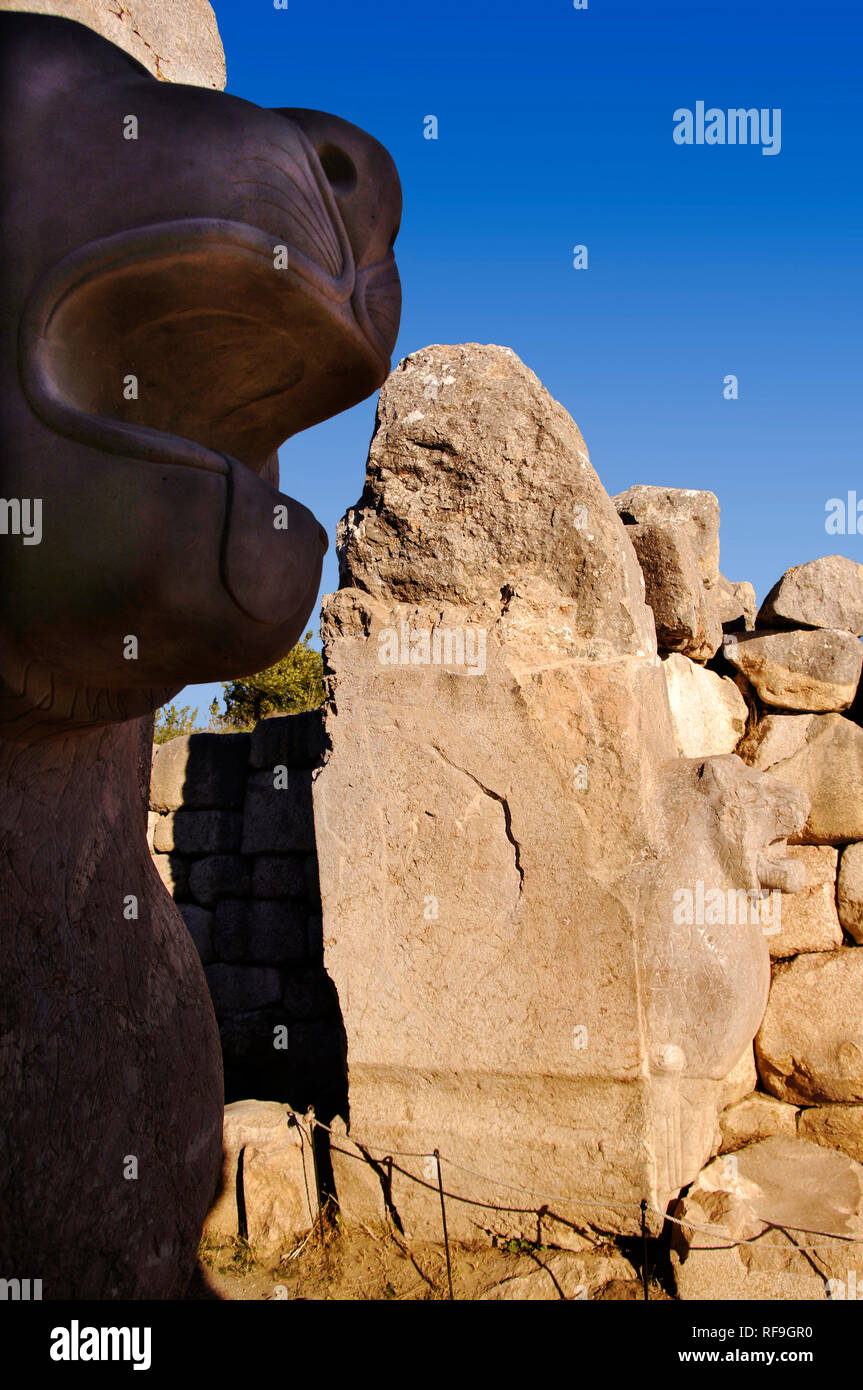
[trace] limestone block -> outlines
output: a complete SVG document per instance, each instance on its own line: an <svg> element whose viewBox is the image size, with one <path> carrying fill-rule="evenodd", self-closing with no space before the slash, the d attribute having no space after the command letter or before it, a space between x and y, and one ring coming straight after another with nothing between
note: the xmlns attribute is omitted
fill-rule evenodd
<svg viewBox="0 0 863 1390"><path fill-rule="evenodd" d="M842 850L837 883L837 901L839 918L843 927L858 944L863 944L863 843L858 842L847 846Z"/></svg>
<svg viewBox="0 0 863 1390"><path fill-rule="evenodd" d="M800 1111L797 1122L797 1129L799 1137L829 1148L840 1150L859 1163L863 1163L863 1105L832 1104L808 1108Z"/></svg>
<svg viewBox="0 0 863 1390"><path fill-rule="evenodd" d="M727 660L744 674L766 704L789 710L814 711L839 711L849 708L855 697L863 664L863 644L851 633L837 629L794 629L783 631L754 632L727 635L724 641L724 654Z"/></svg>
<svg viewBox="0 0 863 1390"><path fill-rule="evenodd" d="M753 1046L750 1042L723 1080L718 1101L719 1107L723 1110L746 1097L756 1089L758 1079Z"/></svg>
<svg viewBox="0 0 863 1390"><path fill-rule="evenodd" d="M301 961L307 956L306 915L302 907L290 901L269 900L245 901L223 899L216 904L213 928L214 949L222 960L270 964Z"/></svg>
<svg viewBox="0 0 863 1390"><path fill-rule="evenodd" d="M711 595L717 608L723 627L736 630L748 630L754 628L756 615L758 606L754 588L748 581L729 581L720 572L717 584L711 588Z"/></svg>
<svg viewBox="0 0 863 1390"><path fill-rule="evenodd" d="M663 650L678 651L696 660L705 661L715 654L722 642L722 624L719 612L703 581L688 529L680 523L668 524L644 523L627 528L644 575L646 600L653 611L658 645Z"/></svg>
<svg viewBox="0 0 863 1390"><path fill-rule="evenodd" d="M189 872L189 887L192 895L198 903L205 907L211 907L224 899L237 899L247 897L250 889L250 872L248 863L242 856L223 854L197 859L191 866Z"/></svg>
<svg viewBox="0 0 863 1390"><path fill-rule="evenodd" d="M242 1010L219 1017L219 1030L226 1068L253 1068L258 1076L274 1068L281 1069L283 1084L287 1089L288 1081L287 1071L293 1055L291 1019L279 1005L270 1005L266 1007Z"/></svg>
<svg viewBox="0 0 863 1390"><path fill-rule="evenodd" d="M740 745L739 754L749 764L800 788L811 801L811 811L800 840L813 844L839 844L863 839L863 728L838 713L797 715L768 715Z"/></svg>
<svg viewBox="0 0 863 1390"><path fill-rule="evenodd" d="M214 959L212 947L212 913L193 903L184 903L179 906L180 913L193 940L203 965L210 964Z"/></svg>
<svg viewBox="0 0 863 1390"><path fill-rule="evenodd" d="M747 703L732 680L721 676L677 652L662 659L677 747L682 757L693 757L726 754L734 752L745 731L747 716Z"/></svg>
<svg viewBox="0 0 863 1390"><path fill-rule="evenodd" d="M852 1159L801 1139L781 1135L757 1142L710 1162L672 1214L685 1225L673 1229L672 1260L678 1297L685 1300L823 1300L843 1298L849 1284L863 1283L863 1242L863 1221L863 1167ZM797 1245L817 1247L817 1258L796 1247L778 1227L790 1228ZM710 1234L694 1227L716 1228Z"/></svg>
<svg viewBox="0 0 863 1390"><path fill-rule="evenodd" d="M226 80L225 58L213 8L206 0L172 0L168 5L162 0L124 0L120 5L108 0L0 0L0 11L12 10L59 16L85 25L129 54L160 80L224 90Z"/></svg>
<svg viewBox="0 0 863 1390"><path fill-rule="evenodd" d="M788 1135L794 1137L797 1133L797 1108L771 1096L756 1092L737 1102L724 1111L720 1117L721 1153L736 1151L747 1144L776 1135Z"/></svg>
<svg viewBox="0 0 863 1390"><path fill-rule="evenodd" d="M249 778L245 804L242 846L243 854L256 854L296 852L312 852L316 848L311 796L311 771L287 769L286 774L271 770L252 773Z"/></svg>
<svg viewBox="0 0 863 1390"><path fill-rule="evenodd" d="M279 763L291 769L310 769L319 765L323 757L324 741L323 711L319 709L290 715L271 716L259 721L252 732L251 741L250 766L257 770L269 769Z"/></svg>
<svg viewBox="0 0 863 1390"><path fill-rule="evenodd" d="M168 891L177 902L189 901L191 894L189 879L189 861L180 855L174 854L157 854L153 855L153 861L161 879Z"/></svg>
<svg viewBox="0 0 863 1390"><path fill-rule="evenodd" d="M314 1020L330 1015L338 1017L338 999L332 984L321 967L306 966L286 969L284 973L283 1004L292 1020Z"/></svg>
<svg viewBox="0 0 863 1390"><path fill-rule="evenodd" d="M689 532L697 558L702 578L707 587L717 586L719 579L719 502L712 492L687 489L675 489L641 484L631 487L611 500L627 525L653 524L681 526Z"/></svg>
<svg viewBox="0 0 863 1390"><path fill-rule="evenodd" d="M814 1105L822 1102L863 1103L863 953L850 946L833 951L800 955L789 961L775 964L767 1009L756 1039L756 1060L763 1085L774 1095L793 1104Z"/></svg>
<svg viewBox="0 0 863 1390"><path fill-rule="evenodd" d="M858 636L863 635L863 565L844 556L836 555L820 558L788 570L768 594L758 614L757 624L758 628L787 627L839 628Z"/></svg>
<svg viewBox="0 0 863 1390"><path fill-rule="evenodd" d="M609 1249L601 1252L575 1252L567 1251L545 1252L535 1258L525 1257L517 1261L510 1276L478 1295L478 1301L537 1301L593 1299L599 1295L604 1286L614 1281L634 1282L639 1278L636 1269L620 1252Z"/></svg>
<svg viewBox="0 0 863 1390"><path fill-rule="evenodd" d="M838 851L830 846L788 846L788 856L805 866L806 886L797 893L782 893L777 923L778 930L768 938L772 958L787 958L802 952L833 950L842 945L843 939L836 904L836 883Z"/></svg>
<svg viewBox="0 0 863 1390"><path fill-rule="evenodd" d="M207 966L205 973L215 1009L218 1015L264 1007L279 1002L281 991L281 979L278 971L272 968L218 963Z"/></svg>
<svg viewBox="0 0 863 1390"><path fill-rule="evenodd" d="M150 792L151 809L164 812L188 809L242 807L244 797L250 740L249 734L216 734L203 733L177 737L155 747Z"/></svg>
<svg viewBox="0 0 863 1390"><path fill-rule="evenodd" d="M298 855L282 855L278 856L260 855L254 858L252 870L251 893L256 898L302 897L307 891L304 859Z"/></svg>
<svg viewBox="0 0 863 1390"><path fill-rule="evenodd" d="M154 848L160 852L176 851L187 855L228 854L239 850L242 833L242 816L236 812L209 810L201 811L181 810L159 817L154 834Z"/></svg>
<svg viewBox="0 0 863 1390"><path fill-rule="evenodd" d="M299 1238L313 1225L316 1215L314 1172L308 1142L301 1139L300 1129L287 1123L294 1116L289 1106L267 1101L243 1100L226 1106L223 1136L223 1164L220 1191L205 1221L204 1239L227 1243L241 1233L237 1194L240 1189L249 1243L260 1257L274 1259L291 1250Z"/></svg>

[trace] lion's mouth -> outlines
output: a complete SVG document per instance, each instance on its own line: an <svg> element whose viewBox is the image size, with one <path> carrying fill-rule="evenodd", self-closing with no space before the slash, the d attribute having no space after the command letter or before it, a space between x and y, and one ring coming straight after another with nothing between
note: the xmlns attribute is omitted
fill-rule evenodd
<svg viewBox="0 0 863 1390"><path fill-rule="evenodd" d="M68 257L41 283L25 314L20 355L25 390L36 413L59 433L123 455L216 469L225 454L259 473L284 439L364 399L384 380L398 323L400 291L393 255L357 274L346 238L338 274L248 223L204 219L161 224L110 237Z"/></svg>

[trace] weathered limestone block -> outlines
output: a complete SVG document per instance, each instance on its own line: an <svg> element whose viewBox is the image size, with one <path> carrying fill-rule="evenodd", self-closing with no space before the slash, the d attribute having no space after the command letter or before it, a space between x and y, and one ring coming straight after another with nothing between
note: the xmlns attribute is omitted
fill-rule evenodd
<svg viewBox="0 0 863 1390"><path fill-rule="evenodd" d="M329 1149L337 1200L341 1216L348 1222L384 1222L387 1218L388 1212L380 1177L368 1156L348 1135L347 1126L341 1115L332 1118Z"/></svg>
<svg viewBox="0 0 863 1390"><path fill-rule="evenodd" d="M863 1215L863 1166L850 1158L795 1137L770 1137L712 1161L701 1173L672 1215L693 1225L673 1228L672 1260L678 1296L685 1300L822 1300L844 1298L850 1273L863 1284L863 1242ZM797 1248L781 1230L769 1229L782 1226L790 1229L797 1245L817 1247L817 1258ZM694 1227L716 1227L716 1235Z"/></svg>
<svg viewBox="0 0 863 1390"><path fill-rule="evenodd" d="M242 807L245 790L250 741L249 734L218 734L200 733L175 738L154 748L150 795L150 805L155 811L166 812L204 808Z"/></svg>
<svg viewBox="0 0 863 1390"><path fill-rule="evenodd" d="M189 901L191 896L191 890L189 880L189 861L178 854L156 854L153 858L154 865L163 883L172 897L177 903Z"/></svg>
<svg viewBox="0 0 863 1390"><path fill-rule="evenodd" d="M227 1070L233 1067L254 1068L258 1079L275 1069L279 1076L280 1084L287 1089L287 1070L293 1055L293 1039L290 1035L290 1017L278 1003L258 1008L243 1010L221 1016L219 1020L220 1037Z"/></svg>
<svg viewBox="0 0 863 1390"><path fill-rule="evenodd" d="M347 1036L351 1138L377 1155L442 1151L447 1191L512 1207L512 1184L573 1199L552 1206L577 1228L636 1230L641 1196L659 1208L696 1174L711 1148L723 1081L751 1042L767 997L769 957L763 926L745 912L780 869L781 844L806 819L806 797L749 771L737 757L679 760L639 566L625 529L591 466L577 426L510 350L464 345L428 348L404 360L381 392L365 492L340 529L341 589L324 605L324 651L335 697L326 717L332 751L313 784L324 921L325 966L338 991ZM409 1231L439 1235L440 1210L425 1158L398 1158L390 1198ZM466 1238L516 1220L453 1201L452 1228ZM706 922L700 907L706 886L720 910ZM585 1213L578 1197L605 1204Z"/></svg>
<svg viewBox="0 0 863 1390"><path fill-rule="evenodd" d="M663 650L678 651L695 660L705 661L715 654L722 642L722 622L717 608L703 582L696 553L687 530L682 524L644 523L627 528L644 576L646 601L653 611L658 645Z"/></svg>
<svg viewBox="0 0 863 1390"><path fill-rule="evenodd" d="M858 1162L863 1164L863 1105L830 1104L808 1108L800 1111L797 1122L798 1136L828 1148L840 1150Z"/></svg>
<svg viewBox="0 0 863 1390"><path fill-rule="evenodd" d="M236 812L212 810L200 811L184 810L159 817L154 834L154 849L159 852L176 851L187 855L226 854L239 850L242 833L242 817Z"/></svg>
<svg viewBox="0 0 863 1390"><path fill-rule="evenodd" d="M238 899L248 897L250 889L250 872L248 862L240 855L223 854L210 856L196 860L191 866L189 872L189 889L194 899L204 907L212 907L222 899Z"/></svg>
<svg viewBox="0 0 863 1390"><path fill-rule="evenodd" d="M279 1002L281 991L281 978L277 969L254 966L217 963L206 967L205 974L215 1009L219 1016L226 1014L265 1007Z"/></svg>
<svg viewBox="0 0 863 1390"><path fill-rule="evenodd" d="M282 855L278 856L258 855L253 862L251 885L251 895L255 898L266 898L303 897L308 891L304 857L298 855Z"/></svg>
<svg viewBox="0 0 863 1390"><path fill-rule="evenodd" d="M225 58L214 12L207 0L172 0L168 5L162 0L125 0L118 5L115 0L0 0L0 11L12 10L57 16L82 23L129 54L160 80L224 90L226 78Z"/></svg>
<svg viewBox="0 0 863 1390"><path fill-rule="evenodd" d="M857 943L863 945L863 843L858 842L847 846L842 850L837 883L837 901L839 918L843 927Z"/></svg>
<svg viewBox="0 0 863 1390"><path fill-rule="evenodd" d="M774 966L768 1006L756 1039L756 1058L762 1083L774 1095L793 1104L811 1105L823 1102L863 1103L863 953L850 946L829 952L806 954Z"/></svg>
<svg viewBox="0 0 863 1390"><path fill-rule="evenodd" d="M626 525L670 525L682 527L689 533L697 558L703 582L711 589L719 583L719 527L720 515L718 499L712 492L687 489L678 489L639 484L614 497L611 501Z"/></svg>
<svg viewBox="0 0 863 1390"><path fill-rule="evenodd" d="M250 773L244 811L242 849L244 854L282 853L288 847L297 852L313 852L316 846L311 794L311 771L288 769L285 764L275 764L273 769Z"/></svg>
<svg viewBox="0 0 863 1390"><path fill-rule="evenodd" d="M732 1152L750 1143L776 1135L787 1135L793 1137L797 1134L797 1108L764 1093L753 1093L729 1107L720 1115L721 1153Z"/></svg>
<svg viewBox="0 0 863 1390"><path fill-rule="evenodd" d="M193 940L203 965L209 964L213 961L212 938L212 913L194 903L183 903L179 905L180 913Z"/></svg>
<svg viewBox="0 0 863 1390"><path fill-rule="evenodd" d="M721 676L676 652L663 658L662 664L667 686L672 720L678 751L683 758L733 753L745 732L747 716L747 703L731 678Z"/></svg>
<svg viewBox="0 0 863 1390"><path fill-rule="evenodd" d="M317 709L297 714L266 717L258 722L251 734L250 766L257 770L270 769L276 765L284 765L290 769L315 768L322 760L324 745L324 728L322 711Z"/></svg>
<svg viewBox="0 0 863 1390"><path fill-rule="evenodd" d="M755 1090L758 1080L753 1044L749 1043L722 1082L719 1098L719 1106L722 1111L746 1097Z"/></svg>
<svg viewBox="0 0 863 1390"><path fill-rule="evenodd" d="M306 895L312 905L320 902L320 891L317 853L303 855L303 869Z"/></svg>
<svg viewBox="0 0 863 1390"><path fill-rule="evenodd" d="M207 1215L203 1237L216 1243L227 1243L242 1233L237 1199L238 1187L242 1196L248 1241L259 1256L272 1259L289 1251L314 1222L317 1212L309 1204L315 1201L315 1176L308 1141L303 1144L298 1126L288 1124L293 1115L291 1107L270 1101L244 1100L225 1106L222 1176L219 1195Z"/></svg>
<svg viewBox="0 0 863 1390"><path fill-rule="evenodd" d="M747 763L801 789L811 801L811 811L804 830L797 838L804 843L837 845L863 839L863 728L838 713L820 715L768 715L741 744L738 753Z"/></svg>
<svg viewBox="0 0 863 1390"><path fill-rule="evenodd" d="M788 570L768 594L758 614L757 627L804 627L842 629L857 636L863 635L863 565L844 556L835 555L820 558Z"/></svg>
<svg viewBox="0 0 863 1390"><path fill-rule="evenodd" d="M215 908L213 931L214 947L220 958L226 961L245 961L264 964L302 961L307 955L306 913L301 906L288 900L237 901L223 898Z"/></svg>
<svg viewBox="0 0 863 1390"><path fill-rule="evenodd" d="M783 893L780 904L779 930L769 936L771 958L788 958L801 952L830 951L842 945L843 937L836 906L836 882L838 851L830 846L788 846L788 857L799 862L805 867L806 887L795 893Z"/></svg>
<svg viewBox="0 0 863 1390"><path fill-rule="evenodd" d="M758 605L754 588L748 581L730 581L720 573L716 585L711 588L711 596L716 606L723 626L737 630L754 628Z"/></svg>
<svg viewBox="0 0 863 1390"><path fill-rule="evenodd" d="M287 969L284 974L283 1004L293 1020L309 1021L322 1018L337 1012L337 999L332 983L321 968L312 966Z"/></svg>
<svg viewBox="0 0 863 1390"><path fill-rule="evenodd" d="M863 644L851 633L837 629L820 628L731 634L724 639L724 654L727 660L744 674L766 704L790 710L821 711L839 711L849 708L855 697L863 667Z"/></svg>

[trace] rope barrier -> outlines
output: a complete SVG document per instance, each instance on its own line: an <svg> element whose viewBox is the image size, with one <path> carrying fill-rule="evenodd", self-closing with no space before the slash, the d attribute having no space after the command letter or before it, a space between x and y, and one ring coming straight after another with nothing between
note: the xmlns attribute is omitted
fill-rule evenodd
<svg viewBox="0 0 863 1390"><path fill-rule="evenodd" d="M432 1152L380 1151L382 1161L416 1184L440 1195L448 1268L449 1272L449 1255L444 1197L469 1205L504 1213L531 1215L546 1215L546 1208L511 1207L467 1197L444 1189L441 1166L444 1161L453 1168L500 1188L538 1199L544 1203L555 1202L567 1206L598 1210L625 1209L640 1212L642 1236L646 1242L646 1213L651 1212L662 1220L687 1230L727 1241L729 1246L705 1247L719 1249L745 1245L761 1239L772 1230L784 1233L799 1252L818 1253L825 1245L803 1245L791 1239L791 1232L804 1235L818 1234L801 1227L764 1221L764 1230L753 1236L738 1239L717 1224L701 1225L687 1219L678 1218L660 1210L644 1200L639 1203L613 1199L602 1201L540 1192L496 1178L444 1156L435 1148ZM434 1157L437 1164L437 1182L428 1181L393 1163L395 1158L427 1160ZM344 1134L346 1138L371 1158L378 1146L367 1144L355 1136ZM845 1242L850 1245L863 1245L863 1237L825 1234L825 1240ZM343 1137L311 1113L311 1126L323 1129L336 1141ZM336 1145L332 1145L334 1152L356 1159L356 1155ZM302 1129L299 1119L295 1116L295 1122ZM450 1276L450 1297L452 1289Z"/></svg>

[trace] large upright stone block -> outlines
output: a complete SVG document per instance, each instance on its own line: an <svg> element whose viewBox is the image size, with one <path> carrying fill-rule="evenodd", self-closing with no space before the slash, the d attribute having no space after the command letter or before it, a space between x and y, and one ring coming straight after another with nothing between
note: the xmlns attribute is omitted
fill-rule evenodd
<svg viewBox="0 0 863 1390"><path fill-rule="evenodd" d="M409 1230L439 1230L437 1183L424 1156L441 1149L447 1191L503 1206L548 1207L573 1225L635 1230L642 1196L658 1209L696 1174L711 1150L723 1079L751 1043L766 1002L769 964L763 924L747 917L764 883L772 885L783 868L763 849L803 826L808 806L804 796L748 769L735 757L678 759L653 626L635 553L571 419L508 348L430 347L404 361L382 390L363 497L340 528L341 589L324 606L325 657L334 692L326 723L333 749L313 785L323 907L325 965L338 990L347 1035L351 1137L378 1157L394 1155L391 1199ZM451 1202L448 1219L461 1234L518 1226L520 1218ZM600 1203L587 1209L542 1194ZM722 911L705 916L705 890ZM541 1195L519 1198L508 1183Z"/></svg>

